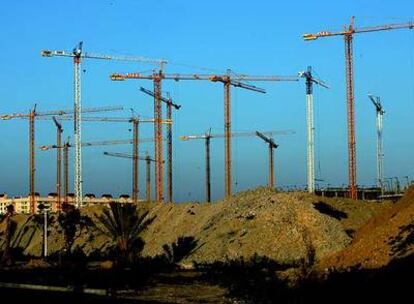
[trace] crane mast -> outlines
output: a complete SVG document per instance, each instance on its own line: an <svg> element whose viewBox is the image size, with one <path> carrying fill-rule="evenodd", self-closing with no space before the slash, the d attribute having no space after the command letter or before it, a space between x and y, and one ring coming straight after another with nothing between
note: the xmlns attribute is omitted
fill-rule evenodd
<svg viewBox="0 0 414 304"><path fill-rule="evenodd" d="M33 109L28 113L20 113L6 114L0 115L0 120L23 119L29 119L29 196L30 212L34 213L36 209L35 204L36 204L35 193L36 176L35 171L36 171L35 162L35 122L37 118L50 119L52 115L60 116L69 114L74 112L71 110L58 110L42 112L36 112L36 104ZM84 109L84 112L103 112L121 110L124 108L120 107L116 107L112 106L110 107L92 108L88 108Z"/></svg>
<svg viewBox="0 0 414 304"><path fill-rule="evenodd" d="M35 205L36 201L35 200L35 175L36 171L35 164L35 151L34 153L35 145L35 126L36 108L36 104L31 112L30 111L29 118L29 154L30 162L29 167L30 173L29 171L30 195L29 203L30 205L30 213L33 214L35 213Z"/></svg>
<svg viewBox="0 0 414 304"><path fill-rule="evenodd" d="M172 123L167 125L167 202L172 202L173 194L173 188L172 167L173 149L172 144L173 146L172 131ZM178 110L182 107L174 103L168 93L167 99L161 95L161 101L167 105L167 116L166 114L167 121L172 121L172 108ZM140 91L146 94L154 97L155 96L154 92L146 89L140 86Z"/></svg>
<svg viewBox="0 0 414 304"><path fill-rule="evenodd" d="M57 155L56 176L56 185L57 205L57 209L59 213L61 210L62 182L61 183L62 174L61 170L62 166L62 149L57 149L56 151ZM57 146L61 146L62 144L62 136L63 130L62 126L55 116L53 116L53 120L57 130Z"/></svg>
<svg viewBox="0 0 414 304"><path fill-rule="evenodd" d="M165 74L161 71L158 73L154 73L151 75L145 75L138 73L128 73L126 74L114 73L110 76L111 80L118 81L122 81L128 79L139 79L154 80L154 92L157 97L161 95L156 92L161 88L160 82L164 79L179 81L180 80L204 80L214 82L219 82L223 83L224 89L224 119L225 141L225 149L224 153L225 157L225 194L227 198L232 194L231 183L231 173L232 171L231 160L231 103L230 86L238 87L249 90L261 93L265 93L265 90L249 84L244 83L241 81L298 81L298 77L294 76L261 76L239 75L231 75L230 70L227 70L227 73L222 75L194 74ZM156 184L157 196L157 201L162 197L162 170L158 175L159 170L156 170L156 176L157 180ZM159 151L160 143L156 149L156 156L158 168L162 168L162 152ZM159 107L155 107L154 110L157 111ZM156 104L158 102L156 97ZM157 131L154 133L159 134Z"/></svg>
<svg viewBox="0 0 414 304"><path fill-rule="evenodd" d="M84 117L82 121L95 122L108 122L123 123L125 122L132 123L133 136L132 143L132 151L133 155L138 155L139 131L139 123L154 123L156 119L150 118L146 119L142 119L138 117L124 118L126 117ZM138 183L139 176L138 167L138 160L132 156L132 198L135 203L137 203L139 199L139 192ZM75 117L66 115L59 118L62 120L73 120ZM171 124L171 120L163 120L161 124ZM45 146L40 147L45 150L49 147ZM49 119L47 116L41 119ZM85 144L81 144L81 146L85 146ZM61 145L57 145L58 147Z"/></svg>
<svg viewBox="0 0 414 304"><path fill-rule="evenodd" d="M110 140L90 142L82 142L80 146L85 147L104 146L109 145L132 144L133 148L133 153L131 157L129 157L133 160L132 167L133 167L132 174L132 198L134 203L137 203L139 199L138 176L138 158L139 160L138 151L138 143L153 142L153 138L147 138L139 139L138 134L138 128L139 120L133 120L133 126L134 132L133 139L121 140ZM65 154L63 158L67 158L67 150L75 146L68 141L63 145L43 145L38 148L42 151L45 151L55 149L59 150L63 149ZM66 191L65 200L67 200L67 191ZM67 160L65 160L66 165L67 167ZM65 184L67 179L65 176ZM67 185L64 186L67 190Z"/></svg>
<svg viewBox="0 0 414 304"><path fill-rule="evenodd" d="M309 66L306 71L299 73L299 76L305 78L306 82L306 111L307 133L307 187L309 193L315 193L315 167L314 162L315 157L314 146L314 125L313 102L313 84L315 83L326 88L330 88L323 82L313 77L312 72L312 67Z"/></svg>
<svg viewBox="0 0 414 304"><path fill-rule="evenodd" d="M375 26L356 28L354 26L354 17L351 17L350 25L346 26L343 31L336 32L322 31L315 34L304 34L302 38L306 41L315 40L319 38L337 36L343 36L345 44L345 63L346 85L347 115L348 139L348 166L349 188L350 197L355 200L357 197L357 182L356 149L355 126L355 112L354 89L353 53L353 34L391 30L400 29L414 29L414 23L410 22L398 24L391 24Z"/></svg>
<svg viewBox="0 0 414 304"><path fill-rule="evenodd" d="M206 181L205 180L206 188L206 201L211 203L211 181L210 150L210 140L213 138L226 138L227 134L211 134L211 131L204 134L198 135L190 135L180 136L180 139L184 141L199 139L203 139L205 142L205 149ZM259 137L267 135L271 136L276 135L287 135L296 133L292 130L284 130L280 131L269 131L259 132L260 136L257 132L235 132L230 134L231 137L246 137L259 136ZM269 174L270 180L269 184L274 185L274 175L271 169ZM271 159L270 163L270 168L274 167L273 166L273 151L269 151ZM276 145L273 141L272 139L272 144ZM269 149L273 150L273 148Z"/></svg>
<svg viewBox="0 0 414 304"><path fill-rule="evenodd" d="M68 204L69 183L69 155L68 157L69 151L69 140L70 142L69 136L67 140L64 144L63 147L63 157L64 185L64 203L67 204Z"/></svg>
<svg viewBox="0 0 414 304"><path fill-rule="evenodd" d="M279 147L277 146L280 146L276 144L272 138L265 136L262 132L256 131L256 135L268 144L269 152L269 179L268 186L273 189L275 187L275 183L274 164L274 155L273 150Z"/></svg>
<svg viewBox="0 0 414 304"><path fill-rule="evenodd" d="M82 166L81 143L81 86L80 71L82 48L82 42L80 42L77 48L75 48L73 52L75 56L73 57L74 63L74 131L75 153L74 183L75 204L79 209L82 205Z"/></svg>
<svg viewBox="0 0 414 304"><path fill-rule="evenodd" d="M84 53L82 48L84 43L81 41L73 50L72 52L44 50L41 51L41 56L46 57L51 57L55 56L60 57L73 57L74 67L74 120L75 164L74 175L75 173L74 183L74 187L76 206L79 208L82 204L82 166L81 143L81 125L82 121L81 112L81 79L80 75L81 59L92 59L121 61L142 62L154 64L163 64L167 62L164 60L151 59L140 56L117 56L88 53Z"/></svg>
<svg viewBox="0 0 414 304"><path fill-rule="evenodd" d="M151 158L148 154L144 157L137 156L137 159L146 161L146 201L151 201L151 162L155 162L155 159ZM125 158L134 158L134 155L126 154L127 153L108 152L104 152L104 155L116 157Z"/></svg>
<svg viewBox="0 0 414 304"><path fill-rule="evenodd" d="M367 95L372 102L375 108L376 112L376 117L377 139L377 151L376 155L377 159L377 184L381 189L383 195L384 187L383 161L384 156L383 151L383 136L382 138L383 130L383 116L385 112L383 109L379 96Z"/></svg>

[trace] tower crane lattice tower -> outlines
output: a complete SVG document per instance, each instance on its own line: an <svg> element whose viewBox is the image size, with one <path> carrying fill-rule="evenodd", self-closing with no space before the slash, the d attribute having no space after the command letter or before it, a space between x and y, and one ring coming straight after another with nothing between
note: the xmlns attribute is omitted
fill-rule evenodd
<svg viewBox="0 0 414 304"><path fill-rule="evenodd" d="M381 103L380 97L371 95L367 95L373 104L376 110L376 116L377 138L377 184L381 189L383 195L384 187L383 161L384 156L383 153L383 116L385 112Z"/></svg>
<svg viewBox="0 0 414 304"><path fill-rule="evenodd" d="M35 120L39 118L65 115L74 113L74 110L58 110L42 112L37 112L36 109L36 104L33 109L28 113L20 113L6 114L0 115L0 120L23 119L29 119L29 196L30 212L33 213L35 212L35 174L36 169L35 162ZM103 112L123 110L123 107L117 106L108 106L104 107L86 108L81 112L88 113Z"/></svg>
<svg viewBox="0 0 414 304"><path fill-rule="evenodd" d="M140 56L117 56L83 52L83 42L80 42L73 50L72 52L60 51L42 50L40 54L44 57L71 57L74 61L74 126L75 148L75 168L74 172L75 178L74 177L75 198L77 207L81 207L82 191L82 166L81 159L82 161L81 152L81 124L82 120L81 113L81 79L80 75L81 59L92 59L105 60L118 61L141 62L162 65L167 61L147 58Z"/></svg>
<svg viewBox="0 0 414 304"><path fill-rule="evenodd" d="M307 186L309 194L315 192L315 164L314 139L314 132L315 130L314 125L313 102L313 85L314 83L321 86L325 88L329 88L324 82L312 76L312 68L309 66L306 71L299 73L299 76L305 78L306 82L306 96L307 134Z"/></svg>
<svg viewBox="0 0 414 304"><path fill-rule="evenodd" d="M226 197L230 196L232 192L231 177L232 172L231 165L231 102L230 87L232 86L263 93L267 92L265 90L249 84L244 83L243 81L298 81L298 77L294 76L261 76L239 75L232 75L229 69L226 74L217 75L217 74L210 75L202 74L164 74L161 70L150 75L145 75L138 73L133 73L123 74L115 73L110 76L112 80L140 79L151 80L154 82L155 103L159 106L155 107L156 117L160 117L161 89L161 80L203 80L223 83L224 87L224 119L225 141L225 193ZM156 138L156 145L158 142L158 149L156 149L155 157L157 161L156 166L156 201L163 201L163 185L162 152L160 140L162 132L158 131Z"/></svg>
<svg viewBox="0 0 414 304"><path fill-rule="evenodd" d="M184 141L190 140L201 139L205 140L205 154L206 176L206 201L209 202L211 201L211 175L210 152L210 140L213 138L226 138L227 134L213 134L209 131L204 134L198 135L190 135L180 136L180 139ZM261 134L266 135L272 136L277 135L287 135L296 133L292 130L285 130L283 131L269 131L261 132ZM229 135L232 137L248 137L257 136L257 132L236 132Z"/></svg>
<svg viewBox="0 0 414 304"><path fill-rule="evenodd" d="M356 28L354 26L354 17L351 18L350 25L344 27L344 30L336 32L322 31L315 34L304 34L303 39L307 41L315 40L319 38L338 36L343 36L345 44L345 61L346 83L347 113L348 139L348 165L349 187L350 197L353 199L357 199L357 180L356 157L355 119L354 92L354 82L353 59L353 34L402 29L414 29L414 22L409 22L397 24L390 24Z"/></svg>

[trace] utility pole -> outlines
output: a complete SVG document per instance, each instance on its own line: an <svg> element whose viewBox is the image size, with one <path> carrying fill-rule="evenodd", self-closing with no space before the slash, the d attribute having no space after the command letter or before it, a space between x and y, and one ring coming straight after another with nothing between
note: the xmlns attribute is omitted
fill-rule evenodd
<svg viewBox="0 0 414 304"><path fill-rule="evenodd" d="M169 94L167 92L167 98L161 96L161 101L165 103L167 109L167 113L166 117L167 121L171 121L171 123L167 125L167 202L173 202L173 187L172 166L173 152L172 121L172 108L178 111L181 107L181 105L175 104ZM154 92L144 88L140 86L140 91L146 94L154 97L155 96Z"/></svg>
<svg viewBox="0 0 414 304"><path fill-rule="evenodd" d="M81 79L80 74L81 60L86 58L91 59L121 61L142 62L156 64L164 63L164 60L151 59L139 56L117 56L97 54L83 52L83 42L81 41L73 50L72 52L44 50L40 52L43 57L51 57L55 56L64 57L69 57L73 58L74 66L74 126L75 148L75 152L74 189L76 202L76 206L79 208L82 204L82 168L81 159L82 161L81 152L81 124L82 120L81 113Z"/></svg>
<svg viewBox="0 0 414 304"><path fill-rule="evenodd" d="M367 27L355 28L354 25L354 17L351 17L351 21L349 26L345 26L343 31L336 32L322 31L315 34L304 34L302 38L306 41L315 40L319 38L337 36L343 36L345 44L345 61L346 83L347 116L348 134L348 165L349 187L350 197L355 200L357 199L357 186L356 153L355 124L354 93L354 83L353 60L353 35L359 33L363 33L401 29L414 29L414 23L410 22L399 24L391 24Z"/></svg>
<svg viewBox="0 0 414 304"><path fill-rule="evenodd" d="M307 129L307 187L309 193L315 193L315 170L314 159L315 155L314 150L314 126L313 103L313 82L325 88L330 88L323 82L313 77L312 72L312 67L308 65L307 71L299 73L299 76L305 78L306 82L306 97Z"/></svg>
<svg viewBox="0 0 414 304"><path fill-rule="evenodd" d="M267 143L269 148L269 181L268 183L269 187L273 189L275 186L274 164L274 157L273 150L279 147L277 146L280 146L276 144L272 138L266 136L262 133L258 131L256 131L256 135Z"/></svg>
<svg viewBox="0 0 414 304"><path fill-rule="evenodd" d="M380 99L380 97L369 94L368 96L374 106L376 110L376 116L377 138L377 185L381 188L381 192L383 196L384 189L383 162L383 156L384 158L383 149L383 141L382 137L383 129L383 116L385 112L383 109Z"/></svg>
<svg viewBox="0 0 414 304"><path fill-rule="evenodd" d="M62 165L62 149L57 149L56 152L57 156L56 175L56 197L57 209L59 213L61 210L61 194L62 196L61 190L62 186L61 181L62 175L61 171ZM53 120L57 129L57 146L61 146L62 144L62 136L63 130L62 126L58 120L53 115Z"/></svg>
<svg viewBox="0 0 414 304"><path fill-rule="evenodd" d="M210 140L213 138L225 138L226 134L213 134L212 135L210 131L206 133L201 135L190 135L180 136L181 140L185 141L197 139L201 139L205 140L205 156L206 162L205 160L206 166L206 201L211 203L211 183L210 176L211 178L210 169ZM271 131L261 132L264 136L264 134L272 136L275 135L285 135L294 134L295 132L291 130L286 130L284 131ZM231 133L231 137L248 137L257 136L257 132L238 132L234 133Z"/></svg>
<svg viewBox="0 0 414 304"><path fill-rule="evenodd" d="M298 81L298 77L294 76L260 76L238 75L232 75L228 69L226 74L218 75L192 74L164 74L161 69L159 72L148 75L144 75L139 73L133 73L123 74L115 73L111 75L111 80L120 81L131 79L141 79L152 80L154 83L154 92L156 96L156 104L159 104L161 93L161 80L173 80L177 81L182 80L203 80L223 83L224 87L224 119L225 141L225 192L226 198L232 194L231 183L231 175L232 171L231 164L231 105L230 86L237 87L261 93L265 93L265 90L249 84L244 83L241 81ZM162 192L163 192L162 181L162 153L156 153L156 157L158 168L156 171L157 181L156 183L157 197L158 202L163 199ZM160 141L159 133L157 133L157 141ZM159 107L157 106L155 110L159 112Z"/></svg>

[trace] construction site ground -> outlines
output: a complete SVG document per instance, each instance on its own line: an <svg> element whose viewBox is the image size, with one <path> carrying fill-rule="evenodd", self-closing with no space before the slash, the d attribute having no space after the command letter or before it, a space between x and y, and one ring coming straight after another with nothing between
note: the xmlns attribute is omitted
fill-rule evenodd
<svg viewBox="0 0 414 304"><path fill-rule="evenodd" d="M151 257L164 254L163 245L175 243L180 237L191 237L196 245L180 263L181 269L197 269L220 262L225 263L265 258L280 266L275 273L279 278L293 283L304 276L315 276L319 278L327 278L329 273L377 269L381 269L393 262L413 256L414 246L414 187L410 187L400 202L384 202L354 201L342 198L326 198L299 192L280 193L267 188L263 188L242 192L227 199L212 203L181 203L177 204L155 203L142 203L138 208L149 212L147 216L154 219L142 236L146 243L140 255ZM82 209L82 214L90 218L90 223L78 228L73 246L92 258L104 254L112 242L95 227L97 221L96 216L102 213L102 207L93 206ZM16 215L12 218L18 222L18 231L11 245L22 248L23 254L31 256L34 261L42 255L42 224L32 220L28 215ZM64 245L63 232L54 216L50 217L49 254L61 252ZM221 285L201 283L194 279L194 289L210 290L214 296L221 297L229 291ZM145 291L150 298L157 289L168 290L171 285L161 283L162 277L154 289ZM184 284L184 289L173 287L174 292L183 292L190 284ZM107 267L108 263L96 261L97 267ZM0 226L2 240L4 235L4 222ZM31 267L29 262L23 267Z"/></svg>

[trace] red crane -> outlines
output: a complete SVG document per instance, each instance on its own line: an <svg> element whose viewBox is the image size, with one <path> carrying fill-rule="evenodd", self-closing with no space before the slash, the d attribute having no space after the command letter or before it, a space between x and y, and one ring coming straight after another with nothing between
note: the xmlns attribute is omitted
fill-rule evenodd
<svg viewBox="0 0 414 304"><path fill-rule="evenodd" d="M345 56L346 78L347 117L348 133L348 161L349 187L350 197L357 200L356 151L355 126L354 89L353 55L353 34L402 29L414 29L414 23L410 22L398 24L390 24L357 28L354 27L354 17L351 17L350 25L344 27L344 30L336 32L322 31L315 34L304 34L303 39L307 41L315 40L319 38L338 36L343 36L345 43Z"/></svg>

